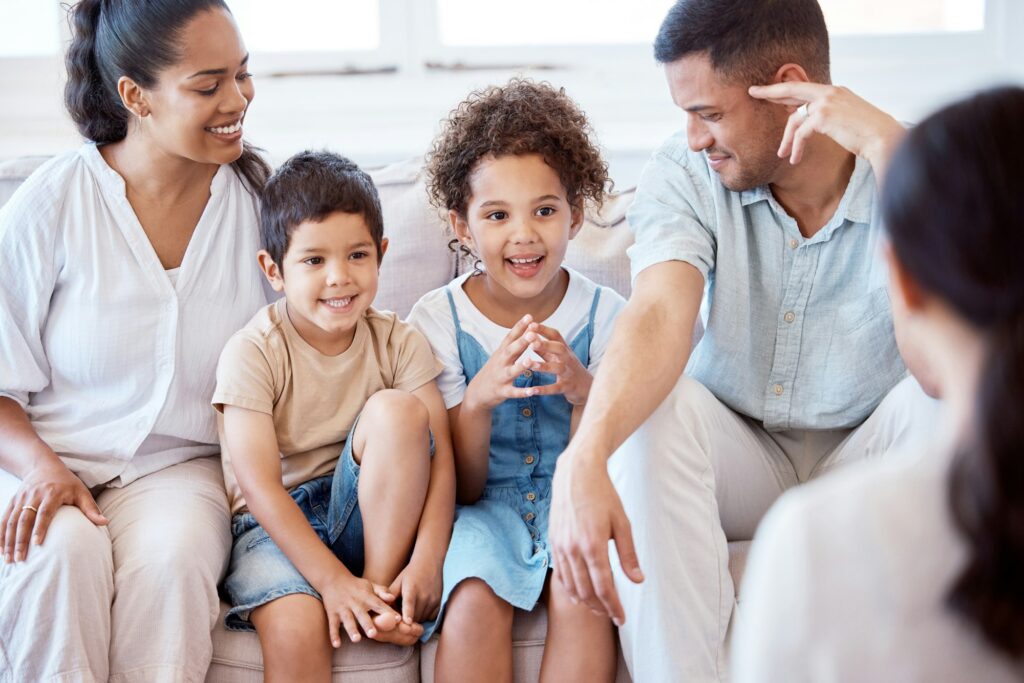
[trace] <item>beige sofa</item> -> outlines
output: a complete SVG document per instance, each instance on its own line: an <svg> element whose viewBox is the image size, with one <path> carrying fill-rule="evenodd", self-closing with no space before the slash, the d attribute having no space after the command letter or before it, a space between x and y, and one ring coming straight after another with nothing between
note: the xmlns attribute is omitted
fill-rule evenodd
<svg viewBox="0 0 1024 683"><path fill-rule="evenodd" d="M438 215L427 203L419 159L414 159L370 172L380 191L387 235L391 243L382 268L377 308L394 310L404 316L421 295L444 284L472 264L458 259L448 245L449 238ZM628 298L630 292L629 267L625 251L633 240L624 217L635 191L630 189L609 196L600 212L591 212L582 231L570 245L566 260L571 266L601 284L612 287ZM335 654L333 680L349 683L432 683L436 638L425 645L407 648L370 642L343 645ZM211 683L245 683L262 680L262 657L256 634L227 631L220 621L213 634L214 656L206 680ZM546 616L542 606L531 613L518 612L513 629L516 682L537 681L546 633ZM46 157L28 157L0 163L0 206L6 201L16 188ZM738 587L749 543L730 543L730 570ZM620 654L618 682L630 681Z"/></svg>

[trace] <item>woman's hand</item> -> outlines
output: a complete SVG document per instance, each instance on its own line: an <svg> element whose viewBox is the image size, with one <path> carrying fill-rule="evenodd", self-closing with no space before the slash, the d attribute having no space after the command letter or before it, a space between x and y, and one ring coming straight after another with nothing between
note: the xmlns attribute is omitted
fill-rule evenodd
<svg viewBox="0 0 1024 683"><path fill-rule="evenodd" d="M780 157L789 157L792 164L800 163L808 137L816 133L825 134L848 151L869 160L877 175L881 175L896 145L904 133L904 129L897 120L844 87L798 81L788 81L765 86L752 86L748 93L753 97L782 105L798 107L790 115L778 153Z"/></svg>
<svg viewBox="0 0 1024 683"><path fill-rule="evenodd" d="M544 361L529 359L524 361L524 365L532 371L556 375L556 380L553 384L536 387L536 395L562 394L571 405L582 405L586 403L593 382L593 378L564 340L562 336L556 329L538 324L524 335L530 346Z"/></svg>
<svg viewBox="0 0 1024 683"><path fill-rule="evenodd" d="M443 563L443 556L439 559L421 559L414 553L410 562L401 572L389 588L390 593L401 596L403 620L408 625L434 620L438 616L443 587L442 577Z"/></svg>
<svg viewBox="0 0 1024 683"><path fill-rule="evenodd" d="M528 369L519 359L531 343L523 336L528 332L537 330L539 325L533 322L531 316L527 315L522 318L510 331L480 371L468 385L463 405L475 409L492 410L506 400L527 397L537 394L536 387L519 388L514 385L515 380Z"/></svg>
<svg viewBox="0 0 1024 683"><path fill-rule="evenodd" d="M101 512L86 485L66 467L56 454L51 451L25 475L18 490L9 503L0 522L0 542L5 562L20 562L27 558L30 538L33 545L41 545L51 522L57 511L64 505L72 505L78 507L88 519L98 526L106 525L109 521Z"/></svg>

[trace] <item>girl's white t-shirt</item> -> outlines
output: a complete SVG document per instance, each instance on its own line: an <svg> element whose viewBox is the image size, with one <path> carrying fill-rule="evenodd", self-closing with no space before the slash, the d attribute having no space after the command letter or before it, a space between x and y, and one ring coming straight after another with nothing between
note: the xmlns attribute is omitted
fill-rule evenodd
<svg viewBox="0 0 1024 683"><path fill-rule="evenodd" d="M479 311L466 294L462 284L475 273L467 273L457 278L447 285L427 293L414 306L407 319L426 336L435 354L445 367L437 381L448 410L463 401L467 383L459 355L455 327L447 292L452 292L462 329L476 340L488 355L493 354L510 330L490 320ZM566 343L570 343L587 326L597 284L570 268L562 266L569 275L569 284L563 300L549 318L540 322L559 331ZM615 319L626 303L622 296L609 287L603 287L595 316L594 335L591 341L589 371L594 374L609 343Z"/></svg>

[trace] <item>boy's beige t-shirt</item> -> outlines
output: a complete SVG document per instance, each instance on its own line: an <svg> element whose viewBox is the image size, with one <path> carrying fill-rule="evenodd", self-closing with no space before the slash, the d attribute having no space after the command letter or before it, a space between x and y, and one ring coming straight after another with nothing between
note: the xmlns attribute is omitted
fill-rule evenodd
<svg viewBox="0 0 1024 683"><path fill-rule="evenodd" d="M326 356L308 344L296 331L286 313L286 302L284 298L260 310L243 329L234 334L223 349L217 369L217 383L212 402L220 412L226 404L272 415L280 453L284 488L289 490L309 480L332 473L351 428L369 397L382 389L416 390L439 375L442 368L422 334L390 312L379 312L370 307L358 322L351 346L339 356ZM246 508L222 433L222 464L232 515Z"/></svg>

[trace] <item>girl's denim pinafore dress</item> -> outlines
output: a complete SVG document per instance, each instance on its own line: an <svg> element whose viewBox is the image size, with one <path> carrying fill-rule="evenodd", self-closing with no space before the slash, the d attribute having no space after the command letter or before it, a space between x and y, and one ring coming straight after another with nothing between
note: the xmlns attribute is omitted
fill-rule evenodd
<svg viewBox="0 0 1024 683"><path fill-rule="evenodd" d="M548 521L552 481L556 460L568 445L572 405L561 395L508 399L493 410L488 477L482 496L475 504L457 507L451 541L444 565L444 582L441 611L435 622L425 624L424 641L429 638L443 618L445 606L454 588L465 579L474 577L485 581L498 596L518 609L531 610L539 599L551 562L548 540ZM490 358L478 342L461 327L454 299L449 288L446 292L451 307L460 359L468 385ZM568 345L585 368L589 366L591 341L594 336L594 321L601 293L599 286L594 295L585 327ZM526 371L515 380L516 388L553 384L556 379L552 374Z"/></svg>

